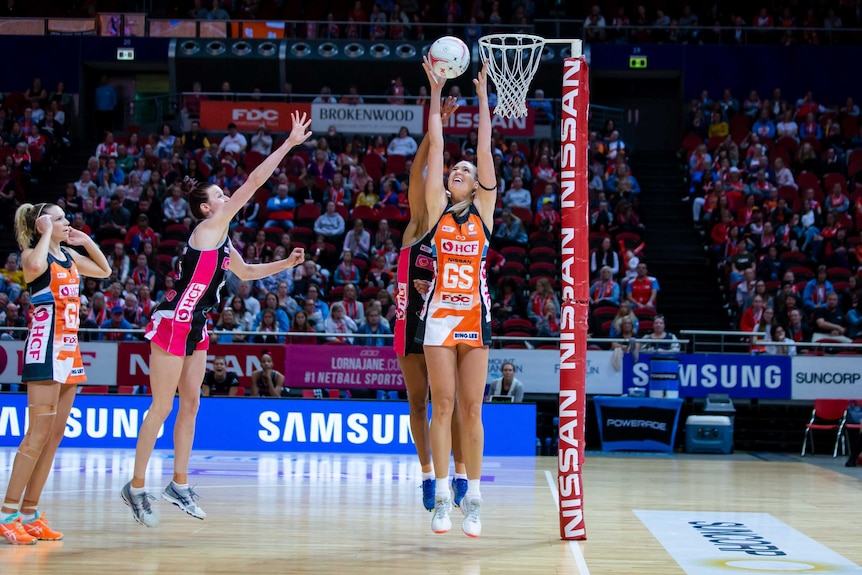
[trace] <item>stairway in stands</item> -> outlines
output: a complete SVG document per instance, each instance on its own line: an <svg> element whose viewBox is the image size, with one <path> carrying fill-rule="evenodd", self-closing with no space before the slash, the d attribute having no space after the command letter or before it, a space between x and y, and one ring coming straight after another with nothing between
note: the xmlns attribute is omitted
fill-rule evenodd
<svg viewBox="0 0 862 575"><path fill-rule="evenodd" d="M728 317L714 271L710 269L701 238L693 226L690 203L681 201L684 184L680 164L675 152L639 152L630 160L632 171L641 188L637 211L646 227L644 238L646 244L645 257L650 275L656 277L659 283L658 311L666 316L667 330L676 333L683 329L706 330L725 330L729 328Z"/></svg>

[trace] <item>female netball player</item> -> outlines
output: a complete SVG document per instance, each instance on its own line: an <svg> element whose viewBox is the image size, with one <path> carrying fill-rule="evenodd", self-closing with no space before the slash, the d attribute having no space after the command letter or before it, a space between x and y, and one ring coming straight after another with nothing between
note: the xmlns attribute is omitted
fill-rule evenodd
<svg viewBox="0 0 862 575"><path fill-rule="evenodd" d="M431 239L424 196L425 192L425 179L424 172L428 156L429 138L425 137L421 143L413 160L408 189L408 202L410 206L410 220L403 233L397 268L398 287L396 305L396 319L394 333L394 345L406 387L409 402L411 430L422 469L422 495L424 508L433 512L435 504L435 473L431 458L428 430L428 371L426 365L423 346L415 341L416 332L427 286L433 278L434 268L431 256ZM456 505L460 504L467 490L466 470L461 455L460 437L457 414L452 419L453 452L455 463L455 477L451 485ZM458 107L454 96L446 100L441 113L441 123L445 124L449 117ZM448 452L446 468L448 474Z"/></svg>
<svg viewBox="0 0 862 575"><path fill-rule="evenodd" d="M200 222L193 231L181 260L180 275L172 292L154 310L145 335L151 342L150 379L152 402L138 437L133 479L122 488L121 497L132 510L136 521L148 527L158 526L159 522L150 505L150 498L145 489L146 469L160 428L171 411L175 394L179 388L180 406L174 428L174 479L163 491L162 498L195 518L204 519L207 515L197 504L198 496L187 484L188 465L192 445L209 340L206 331L206 314L218 301L218 294L227 268L244 281L262 278L302 263L305 256L301 248L295 249L287 259L263 264L246 264L228 239L229 222L269 178L288 152L308 139L310 122L305 114L293 113L293 127L288 139L250 174L247 181L229 198L219 186L185 179L183 185L192 213Z"/></svg>
<svg viewBox="0 0 862 575"><path fill-rule="evenodd" d="M39 540L60 540L64 535L50 528L45 514L38 511L38 503L52 465L55 453L63 435L76 392L76 384L86 381L77 338L80 303L79 294L80 274L95 278L108 278L112 268L96 243L86 234L71 227L62 209L54 204L36 204L22 204L15 213L16 238L22 251L21 262L34 309L25 346L22 379L27 385L29 427L16 455L3 505L0 509L0 532L10 544L32 544ZM83 247L87 255L65 249L60 243Z"/></svg>
<svg viewBox="0 0 862 575"><path fill-rule="evenodd" d="M450 425L457 395L461 429L463 456L466 464L468 489L460 507L465 516L461 527L468 536L477 537L481 534L480 509L481 501L480 484L484 438L481 414L488 363L490 338L490 301L484 268L491 232L497 185L491 150L491 124L486 82L486 67L482 68L474 82L479 102L479 122L477 156L478 167L467 161L458 162L449 173L448 190L443 180L443 138L440 108L440 95L445 80L434 73L426 56L423 65L432 88L427 135L430 141L426 185L427 219L431 224L432 254L435 259L434 280L428 294L416 340L423 342L429 373L433 406L430 432L432 456L437 474L435 508L431 526L435 533L446 533L451 527L450 513L451 501L446 477L438 474L448 472L448 456L452 442Z"/></svg>

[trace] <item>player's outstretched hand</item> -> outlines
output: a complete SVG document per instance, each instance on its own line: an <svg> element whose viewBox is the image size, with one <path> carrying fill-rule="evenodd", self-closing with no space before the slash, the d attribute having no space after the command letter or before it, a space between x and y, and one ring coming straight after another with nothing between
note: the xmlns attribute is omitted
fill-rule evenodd
<svg viewBox="0 0 862 575"><path fill-rule="evenodd" d="M305 250L302 248L294 248L289 256L286 260L286 267L294 267L301 264L305 261Z"/></svg>
<svg viewBox="0 0 862 575"><path fill-rule="evenodd" d="M312 133L309 129L311 122L311 118L307 117L307 114L296 111L291 114L292 124L292 129L286 143L290 143L291 148L302 144L310 137Z"/></svg>
<svg viewBox="0 0 862 575"><path fill-rule="evenodd" d="M442 101L441 118L442 124L445 126L450 116L459 108L459 104L457 102L457 98L450 96Z"/></svg>
<svg viewBox="0 0 862 575"><path fill-rule="evenodd" d="M487 73L488 65L487 60L483 65L473 82L476 88L476 92L478 97L487 97Z"/></svg>
<svg viewBox="0 0 862 575"><path fill-rule="evenodd" d="M428 56L423 56L423 68L425 71L429 81L432 90L441 91L444 84L445 84L446 78L435 73Z"/></svg>

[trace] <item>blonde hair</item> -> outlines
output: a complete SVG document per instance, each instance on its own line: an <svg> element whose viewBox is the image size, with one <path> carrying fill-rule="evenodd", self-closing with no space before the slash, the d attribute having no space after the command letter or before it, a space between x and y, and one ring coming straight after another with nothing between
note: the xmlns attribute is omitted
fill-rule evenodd
<svg viewBox="0 0 862 575"><path fill-rule="evenodd" d="M36 231L35 222L38 217L44 214L45 209L53 206L55 204L45 203L34 204L24 203L16 210L14 219L15 225L16 239L21 250L29 248L40 239L41 235Z"/></svg>
<svg viewBox="0 0 862 575"><path fill-rule="evenodd" d="M469 197L450 206L447 212L455 214L459 218L465 218L469 212L471 206L472 206L475 195L475 189ZM476 166L470 162L464 161L465 164L470 166L470 170L473 177L478 183L478 170Z"/></svg>

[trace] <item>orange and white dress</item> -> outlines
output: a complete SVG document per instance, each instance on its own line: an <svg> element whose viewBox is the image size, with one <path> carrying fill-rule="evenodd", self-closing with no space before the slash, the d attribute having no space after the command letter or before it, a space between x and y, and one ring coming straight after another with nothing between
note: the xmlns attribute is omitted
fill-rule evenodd
<svg viewBox="0 0 862 575"><path fill-rule="evenodd" d="M476 347L491 345L491 333L490 297L485 266L491 233L485 225L475 207L471 206L467 215L463 219L446 211L432 230L432 255L435 260L435 274L421 316L422 321L416 335L416 341L427 346L451 347L460 344Z"/></svg>
<svg viewBox="0 0 862 575"><path fill-rule="evenodd" d="M48 267L45 272L29 284L33 309L24 350L22 381L54 381L64 384L76 384L85 382L86 378L78 342L80 299L79 289L80 279L76 265L67 250L60 248L66 258L63 262L48 253Z"/></svg>

